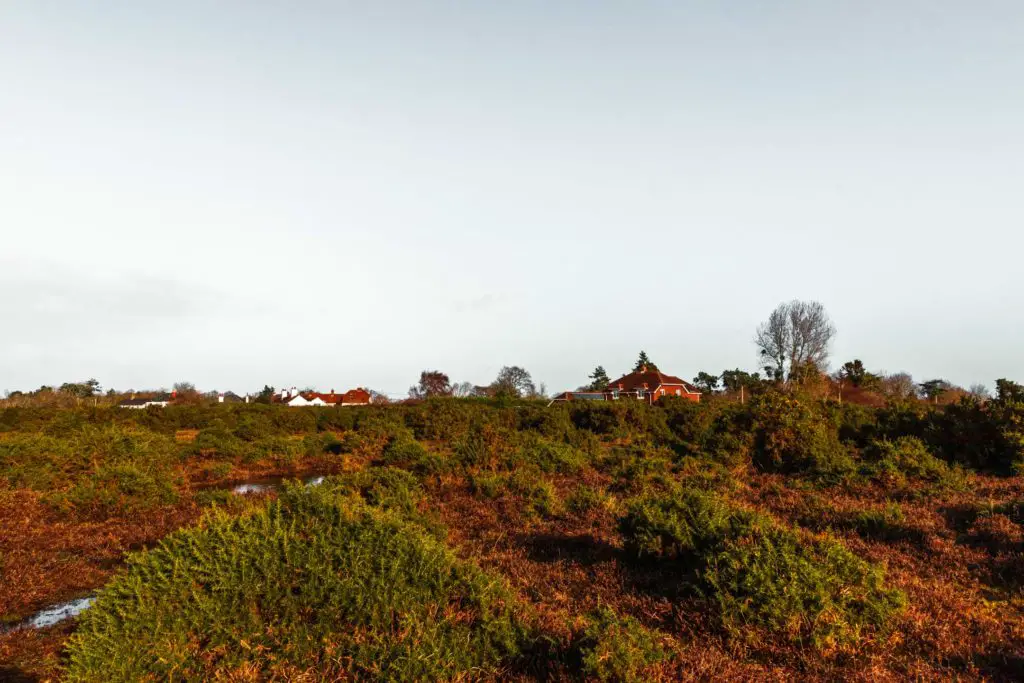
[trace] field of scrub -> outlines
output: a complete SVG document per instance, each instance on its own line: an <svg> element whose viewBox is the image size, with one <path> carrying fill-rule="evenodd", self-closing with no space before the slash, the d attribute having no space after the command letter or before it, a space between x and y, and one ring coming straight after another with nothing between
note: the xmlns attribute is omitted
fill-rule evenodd
<svg viewBox="0 0 1024 683"><path fill-rule="evenodd" d="M229 680L435 679L568 680L806 679L901 680L909 677L1014 680L1024 676L1024 437L1024 406L1009 400L935 407L911 403L869 409L769 391L749 402L561 404L437 398L414 405L311 409L253 405L176 406L150 410L9 408L0 410L0 676L13 680Z"/></svg>

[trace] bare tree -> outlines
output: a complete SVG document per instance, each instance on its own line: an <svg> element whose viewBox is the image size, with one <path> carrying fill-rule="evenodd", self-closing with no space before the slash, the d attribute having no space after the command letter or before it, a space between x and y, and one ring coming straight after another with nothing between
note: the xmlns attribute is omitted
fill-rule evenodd
<svg viewBox="0 0 1024 683"><path fill-rule="evenodd" d="M975 398L981 401L991 400L992 396L987 386L981 383L975 383L970 386L968 393Z"/></svg>
<svg viewBox="0 0 1024 683"><path fill-rule="evenodd" d="M380 405L390 404L391 402L390 398L386 395L382 393L378 392L374 390L369 390L371 404Z"/></svg>
<svg viewBox="0 0 1024 683"><path fill-rule="evenodd" d="M902 372L892 374L884 375L880 382L881 393L890 399L906 399L916 395L917 386L909 373Z"/></svg>
<svg viewBox="0 0 1024 683"><path fill-rule="evenodd" d="M837 331L822 304L818 302L794 300L779 305L765 322L758 327L754 341L759 349L763 367L770 377L780 381L792 378L795 372L803 372L811 365L821 370L826 366L831 342Z"/></svg>
<svg viewBox="0 0 1024 683"><path fill-rule="evenodd" d="M470 397L475 395L475 386L470 382L465 381L452 385L452 395L461 398Z"/></svg>

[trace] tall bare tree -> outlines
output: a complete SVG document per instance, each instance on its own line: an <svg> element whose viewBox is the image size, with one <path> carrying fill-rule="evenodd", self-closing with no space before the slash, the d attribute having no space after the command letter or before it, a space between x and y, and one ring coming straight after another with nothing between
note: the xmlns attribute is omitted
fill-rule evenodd
<svg viewBox="0 0 1024 683"><path fill-rule="evenodd" d="M787 380L793 377L795 372L804 372L810 365L822 369L826 366L830 344L837 331L822 304L815 301L794 300L779 305L766 321L757 328L755 339L765 371L777 381Z"/></svg>

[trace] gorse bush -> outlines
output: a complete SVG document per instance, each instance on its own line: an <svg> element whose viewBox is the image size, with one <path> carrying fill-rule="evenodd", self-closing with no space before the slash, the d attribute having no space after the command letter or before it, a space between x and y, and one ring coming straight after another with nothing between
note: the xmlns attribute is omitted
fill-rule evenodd
<svg viewBox="0 0 1024 683"><path fill-rule="evenodd" d="M369 504L382 509L400 512L407 517L417 517L419 507L424 499L424 492L419 480L407 471L389 467L367 469L352 473L327 478L320 486L326 490L343 495L356 494Z"/></svg>
<svg viewBox="0 0 1024 683"><path fill-rule="evenodd" d="M318 487L311 489L288 488L276 502L253 514L235 520L216 515L199 528L175 533L153 550L130 558L128 570L107 586L84 616L69 645L68 681L131 681L147 679L206 680L234 677L286 679L307 675L330 679L351 677L396 680L435 680L493 675L518 655L530 636L517 614L517 602L501 581L462 561L419 528L386 511L377 510Z"/></svg>
<svg viewBox="0 0 1024 683"><path fill-rule="evenodd" d="M752 455L755 466L761 471L794 474L808 474L823 478L836 479L853 472L855 464L846 447L840 443L835 425L816 412L812 407L797 399L774 392L766 392L751 402L753 449Z"/></svg>
<svg viewBox="0 0 1024 683"><path fill-rule="evenodd" d="M766 525L768 521L757 514L730 504L717 493L697 489L677 487L666 494L645 496L628 502L626 513L620 521L620 530L625 538L627 550L639 556L652 556L664 558L678 558L702 553L722 543L725 539L748 534L756 527Z"/></svg>
<svg viewBox="0 0 1024 683"><path fill-rule="evenodd" d="M511 474L502 473L470 475L469 480L471 490L476 496L487 499L500 499L510 496L518 498L523 502L523 510L529 514L536 514L546 517L558 515L563 507L553 483L528 470L521 470Z"/></svg>
<svg viewBox="0 0 1024 683"><path fill-rule="evenodd" d="M450 466L449 462L438 455L429 451L417 441L402 437L396 437L391 439L382 454L382 462L387 465L409 469L421 475L439 474L448 470Z"/></svg>
<svg viewBox="0 0 1024 683"><path fill-rule="evenodd" d="M615 499L600 489L583 484L579 484L566 498L565 503L567 509L574 514L583 515L596 510L611 510L615 505Z"/></svg>
<svg viewBox="0 0 1024 683"><path fill-rule="evenodd" d="M853 645L868 631L881 632L887 628L893 616L903 608L905 601L903 594L885 587L883 570L858 558L839 542L832 540L810 540L789 529L774 527L759 530L752 535L730 539L707 557L702 577L707 593L717 603L723 626L736 638L757 641L761 635L768 633L822 649Z"/></svg>
<svg viewBox="0 0 1024 683"><path fill-rule="evenodd" d="M587 680L613 681L626 683L646 681L650 679L654 667L668 658L668 652L658 636L631 617L618 615L615 611L607 607L602 607L588 614L587 623L577 645L579 651L581 672Z"/></svg>
<svg viewBox="0 0 1024 683"><path fill-rule="evenodd" d="M862 561L836 541L812 539L760 515L735 506L716 493L691 489L678 489L665 496L648 496L631 502L620 523L627 549L640 557L651 556L681 563L680 569L691 569L695 588L709 597L717 606L722 626L732 635L755 640L760 633L773 632L789 640L812 643L821 650L857 642L865 631L882 631L903 605L903 594L884 588L882 569Z"/></svg>
<svg viewBox="0 0 1024 683"><path fill-rule="evenodd" d="M547 473L561 473L566 474L577 473L586 467L589 461L588 456L570 445L551 441L543 437L528 432L521 438L521 444L517 452L510 456L510 466L517 467L525 465L534 466Z"/></svg>
<svg viewBox="0 0 1024 683"><path fill-rule="evenodd" d="M905 526L906 516L901 506L897 503L889 502L882 507L862 510L853 515L852 525L859 533L867 537L890 538L897 538L905 534Z"/></svg>
<svg viewBox="0 0 1024 683"><path fill-rule="evenodd" d="M910 480L918 480L934 484L946 488L962 488L965 482L963 473L931 454L923 442L915 437L900 437L893 441L884 439L872 442L865 452L863 470L869 476L889 485L903 484Z"/></svg>

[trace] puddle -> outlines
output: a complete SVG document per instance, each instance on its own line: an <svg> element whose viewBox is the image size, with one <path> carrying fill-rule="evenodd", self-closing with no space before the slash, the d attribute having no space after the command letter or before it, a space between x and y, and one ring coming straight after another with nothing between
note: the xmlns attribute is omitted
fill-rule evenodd
<svg viewBox="0 0 1024 683"><path fill-rule="evenodd" d="M90 606L96 599L92 596L67 601L42 610L7 629L8 632L23 629L40 629L49 627L80 614Z"/></svg>
<svg viewBox="0 0 1024 683"><path fill-rule="evenodd" d="M239 495L259 494L276 490L281 487L284 481L291 480L296 477L282 477L273 477L250 480L230 485L232 492ZM316 486L322 484L325 479L325 475L310 475L300 479L306 486Z"/></svg>

